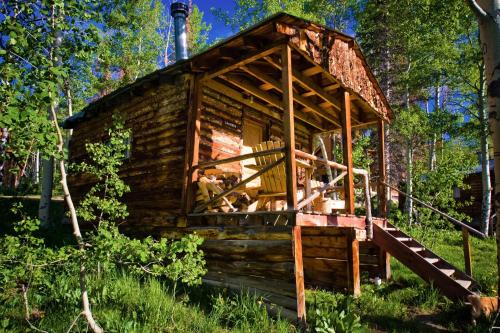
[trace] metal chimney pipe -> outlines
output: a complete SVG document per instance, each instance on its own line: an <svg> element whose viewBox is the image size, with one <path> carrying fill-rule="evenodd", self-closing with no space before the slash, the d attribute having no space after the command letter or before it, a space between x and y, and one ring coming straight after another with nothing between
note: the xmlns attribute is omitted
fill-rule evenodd
<svg viewBox="0 0 500 333"><path fill-rule="evenodd" d="M174 19L175 39L175 47L176 61L188 59L187 39L186 22L188 16L189 10L189 6L182 2L175 2L171 4L171 14Z"/></svg>

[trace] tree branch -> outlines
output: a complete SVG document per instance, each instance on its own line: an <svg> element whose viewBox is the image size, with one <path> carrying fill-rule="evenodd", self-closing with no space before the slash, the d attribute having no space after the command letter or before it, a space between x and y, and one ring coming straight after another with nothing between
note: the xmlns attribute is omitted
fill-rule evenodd
<svg viewBox="0 0 500 333"><path fill-rule="evenodd" d="M467 3L471 9L476 15L479 18L483 18L488 16L487 12L485 10L480 7L476 0L466 0L467 2Z"/></svg>

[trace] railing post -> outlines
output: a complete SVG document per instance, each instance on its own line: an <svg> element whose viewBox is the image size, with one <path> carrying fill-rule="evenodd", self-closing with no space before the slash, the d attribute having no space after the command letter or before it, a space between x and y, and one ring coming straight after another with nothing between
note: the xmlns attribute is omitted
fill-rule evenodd
<svg viewBox="0 0 500 333"><path fill-rule="evenodd" d="M199 156L199 149L201 130L202 93L202 83L199 76L197 75L192 77L191 88L189 99L188 118L187 126L185 155L184 166L184 172L182 194L182 212L186 214L190 213L194 204L195 196L193 185L197 180L197 170L193 167L198 164Z"/></svg>
<svg viewBox="0 0 500 333"><path fill-rule="evenodd" d="M465 270L466 274L472 277L472 263L471 248L469 236L469 233L467 229L462 227L462 233L463 245Z"/></svg>
<svg viewBox="0 0 500 333"><path fill-rule="evenodd" d="M288 44L284 44L282 50L282 80L283 102L284 115L283 120L283 127L285 143L285 150L286 162L285 166L287 193L287 210L294 212L297 208L297 194L296 171L295 148L294 118L293 97L292 59L291 54L291 48ZM295 213L289 215L294 221Z"/></svg>
<svg viewBox="0 0 500 333"><path fill-rule="evenodd" d="M387 192L391 193L389 192L383 184L386 180L385 152L384 122L381 118L378 122L378 159L379 173L378 186L377 193L378 191L379 211L379 215L382 217L386 217L387 213L387 205L388 201L387 196Z"/></svg>
<svg viewBox="0 0 500 333"><path fill-rule="evenodd" d="M351 101L349 92L344 91L342 103L342 137L343 151L344 163L347 167L347 175L344 179L345 197L345 209L347 214L354 214L354 205L355 201L354 192L354 176L353 172L352 149L352 138L351 115Z"/></svg>

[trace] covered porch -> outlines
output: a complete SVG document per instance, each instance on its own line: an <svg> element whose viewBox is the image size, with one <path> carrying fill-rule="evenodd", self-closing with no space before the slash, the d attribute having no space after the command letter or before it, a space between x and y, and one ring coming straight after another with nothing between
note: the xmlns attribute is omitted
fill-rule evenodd
<svg viewBox="0 0 500 333"><path fill-rule="evenodd" d="M286 217L286 224L307 223L317 225L326 225L321 215L354 215L357 206L370 221L372 192L376 192L379 204L378 215L385 216L385 188L370 182L370 178L385 182L384 122L388 121L388 114L378 110L353 89L334 76L289 38L287 27L277 26L282 38L268 46L234 59L234 50L229 46L217 49L217 61L222 64L195 77L188 124L188 138L186 156L184 202L183 212L190 218L214 215L281 215ZM378 136L376 169L364 170L353 166L353 132L368 128ZM213 112L211 118L203 115L217 96L238 102L251 115L234 124L222 113ZM213 128L217 116L223 125L232 126L242 133L239 151L227 151L223 145L217 146L216 140L224 141L225 132ZM333 154L331 142L324 139L333 134L341 138L340 153ZM203 134L213 141L209 154L199 152ZM234 207L234 197L243 194L247 197L244 207ZM318 215L319 218L295 219L296 213ZM272 126L259 124L259 117L270 119ZM247 40L231 40L240 47ZM210 132L203 128L205 123Z"/></svg>

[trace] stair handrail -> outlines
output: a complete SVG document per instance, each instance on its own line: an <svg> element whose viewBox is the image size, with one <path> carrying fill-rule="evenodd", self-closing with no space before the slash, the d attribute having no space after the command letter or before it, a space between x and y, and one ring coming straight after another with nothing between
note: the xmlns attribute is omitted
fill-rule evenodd
<svg viewBox="0 0 500 333"><path fill-rule="evenodd" d="M379 182L384 185L389 188L390 188L422 205L423 206L444 217L454 224L459 226L480 237L481 238L486 238L485 234L472 227L469 225L454 218L448 214L441 211L435 208L429 204L419 199L412 196L405 192L400 190L397 188L382 181Z"/></svg>

